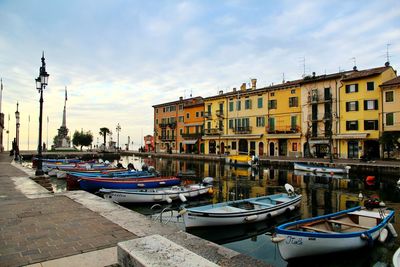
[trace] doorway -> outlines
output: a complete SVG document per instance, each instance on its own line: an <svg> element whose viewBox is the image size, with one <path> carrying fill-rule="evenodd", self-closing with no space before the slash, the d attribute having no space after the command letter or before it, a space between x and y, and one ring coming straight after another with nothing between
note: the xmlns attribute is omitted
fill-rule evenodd
<svg viewBox="0 0 400 267"><path fill-rule="evenodd" d="M269 154L270 156L274 156L275 147L274 142L270 142L269 147Z"/></svg>
<svg viewBox="0 0 400 267"><path fill-rule="evenodd" d="M240 139L239 142L239 154L248 154L248 141L244 139Z"/></svg>
<svg viewBox="0 0 400 267"><path fill-rule="evenodd" d="M348 141L348 158L358 158L358 141L357 141L351 140L353 141Z"/></svg>
<svg viewBox="0 0 400 267"><path fill-rule="evenodd" d="M263 142L260 142L259 145L259 156L262 156L264 152L264 146Z"/></svg>

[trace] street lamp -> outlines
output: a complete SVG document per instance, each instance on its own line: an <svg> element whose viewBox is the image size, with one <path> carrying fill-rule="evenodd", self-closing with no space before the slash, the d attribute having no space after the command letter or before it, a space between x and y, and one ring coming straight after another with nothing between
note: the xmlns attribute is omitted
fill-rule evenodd
<svg viewBox="0 0 400 267"><path fill-rule="evenodd" d="M43 91L47 85L48 83L48 79L49 75L46 71L46 67L44 55L44 51L42 54L42 58L41 59L42 65L39 70L39 77L35 79L36 83L36 88L39 92L40 94L40 98L39 102L40 102L39 124L39 139L38 150L38 154L37 158L38 158L37 168L35 174L37 176L44 175L44 173L42 169L42 127L43 105Z"/></svg>
<svg viewBox="0 0 400 267"><path fill-rule="evenodd" d="M121 131L121 127L119 123L118 123L116 128L117 134L117 150L119 150L119 132Z"/></svg>
<svg viewBox="0 0 400 267"><path fill-rule="evenodd" d="M15 160L18 160L19 156L19 136L20 120L20 114L18 108L19 105L17 101L17 109L15 113L16 121L16 134L15 151Z"/></svg>

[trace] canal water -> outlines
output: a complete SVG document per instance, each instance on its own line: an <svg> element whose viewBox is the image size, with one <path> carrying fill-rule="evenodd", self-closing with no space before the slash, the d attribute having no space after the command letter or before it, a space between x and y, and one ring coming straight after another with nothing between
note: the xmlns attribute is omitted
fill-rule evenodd
<svg viewBox="0 0 400 267"><path fill-rule="evenodd" d="M284 185L289 182L302 197L301 208L288 215L281 216L270 221L254 224L224 227L210 227L188 231L193 234L221 245L278 267L293 266L392 266L392 256L400 244L399 238L390 238L383 244L377 244L372 248L366 248L360 250L321 256L310 257L299 260L295 260L288 263L281 258L275 244L271 243L271 235L274 231L274 227L285 222L336 212L358 205L371 197L377 197L396 212L394 227L400 235L400 224L398 218L400 210L400 191L397 186L398 177L379 173L354 173L350 171L349 176L318 176L313 174L294 172L293 170L269 167L251 168L235 168L223 163L152 158L122 157L120 161L126 168L128 163L133 163L136 169L140 169L143 164L154 167L161 175L165 176L181 174L183 183L196 183L205 177L214 177L214 195L191 201L183 205L192 206L201 205L273 194L284 191ZM127 207L147 215L154 212L150 205L130 205ZM176 203L171 208L177 210L182 203ZM169 223L176 223L184 228L182 221ZM63 185L58 185L59 190Z"/></svg>

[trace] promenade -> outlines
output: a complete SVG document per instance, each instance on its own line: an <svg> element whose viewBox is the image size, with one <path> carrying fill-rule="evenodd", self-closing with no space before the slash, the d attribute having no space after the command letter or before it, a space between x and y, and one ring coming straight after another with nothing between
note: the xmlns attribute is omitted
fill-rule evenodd
<svg viewBox="0 0 400 267"><path fill-rule="evenodd" d="M247 256L194 236L180 230L175 225L166 225L155 222L142 215L93 195L84 191L74 191L57 194L51 193L30 179L34 173L17 164L12 163L7 153L0 153L0 211L2 215L0 219L0 266L23 266L27 265L31 267L70 266L118 266L117 244L122 241L159 235L213 263L223 266L270 266L265 263Z"/></svg>

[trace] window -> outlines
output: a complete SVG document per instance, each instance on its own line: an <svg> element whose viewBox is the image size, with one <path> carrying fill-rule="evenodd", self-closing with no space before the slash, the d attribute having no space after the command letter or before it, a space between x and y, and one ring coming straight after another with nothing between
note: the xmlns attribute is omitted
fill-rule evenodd
<svg viewBox="0 0 400 267"><path fill-rule="evenodd" d="M158 119L156 119L156 123L158 126Z"/></svg>
<svg viewBox="0 0 400 267"><path fill-rule="evenodd" d="M374 82L367 82L367 91L373 91L374 89Z"/></svg>
<svg viewBox="0 0 400 267"><path fill-rule="evenodd" d="M358 84L349 84L351 85L346 85L346 93L351 93L358 92Z"/></svg>
<svg viewBox="0 0 400 267"><path fill-rule="evenodd" d="M196 112L196 118L200 117L199 116L199 112Z"/></svg>
<svg viewBox="0 0 400 267"><path fill-rule="evenodd" d="M268 122L268 126L270 131L274 131L275 129L275 118L269 118Z"/></svg>
<svg viewBox="0 0 400 267"><path fill-rule="evenodd" d="M298 107L298 97L289 97L289 107Z"/></svg>
<svg viewBox="0 0 400 267"><path fill-rule="evenodd" d="M204 117L204 111L201 111L201 117Z"/></svg>
<svg viewBox="0 0 400 267"><path fill-rule="evenodd" d="M231 144L231 148L234 150L236 150L236 141L233 141Z"/></svg>
<svg viewBox="0 0 400 267"><path fill-rule="evenodd" d="M294 90L293 88L291 91L291 94L295 94L296 92L295 88Z"/></svg>
<svg viewBox="0 0 400 267"><path fill-rule="evenodd" d="M170 106L170 111L173 112L171 111L176 111L176 106Z"/></svg>
<svg viewBox="0 0 400 267"><path fill-rule="evenodd" d="M237 110L240 111L241 109L241 102L239 99L237 102Z"/></svg>
<svg viewBox="0 0 400 267"><path fill-rule="evenodd" d="M229 127L229 129L233 129L234 128L233 123L233 119L229 119L228 125Z"/></svg>
<svg viewBox="0 0 400 267"><path fill-rule="evenodd" d="M358 121L346 121L346 130L349 131L354 130L358 130Z"/></svg>
<svg viewBox="0 0 400 267"><path fill-rule="evenodd" d="M297 143L292 143L292 150L293 152L297 151Z"/></svg>
<svg viewBox="0 0 400 267"><path fill-rule="evenodd" d="M297 116L291 116L291 131L296 131L297 129Z"/></svg>
<svg viewBox="0 0 400 267"><path fill-rule="evenodd" d="M394 92L392 91L388 91L386 92L385 93L385 102L393 102L394 100Z"/></svg>
<svg viewBox="0 0 400 267"><path fill-rule="evenodd" d="M164 106L163 108L163 112L165 113L166 112L166 108Z"/></svg>
<svg viewBox="0 0 400 267"><path fill-rule="evenodd" d="M277 107L277 100L269 100L268 103L268 108L271 109L276 109Z"/></svg>
<svg viewBox="0 0 400 267"><path fill-rule="evenodd" d="M245 102L245 107L246 111L247 109L251 109L252 108L251 101L250 99L246 99Z"/></svg>
<svg viewBox="0 0 400 267"><path fill-rule="evenodd" d="M378 120L364 120L364 130L378 130Z"/></svg>
<svg viewBox="0 0 400 267"><path fill-rule="evenodd" d="M232 102L229 102L229 110L231 113L234 109L234 102L230 101Z"/></svg>
<svg viewBox="0 0 400 267"><path fill-rule="evenodd" d="M156 114L158 114L158 108L156 108Z"/></svg>
<svg viewBox="0 0 400 267"><path fill-rule="evenodd" d="M386 116L386 125L391 126L395 125L394 124L394 113L387 113Z"/></svg>
<svg viewBox="0 0 400 267"><path fill-rule="evenodd" d="M209 120L207 123L207 129L211 129L211 122Z"/></svg>
<svg viewBox="0 0 400 267"><path fill-rule="evenodd" d="M178 119L179 122L184 122L184 116L179 116Z"/></svg>
<svg viewBox="0 0 400 267"><path fill-rule="evenodd" d="M273 92L271 92L270 95L272 97L276 94Z"/></svg>
<svg viewBox="0 0 400 267"><path fill-rule="evenodd" d="M256 127L264 127L265 125L265 117L256 117Z"/></svg>
<svg viewBox="0 0 400 267"><path fill-rule="evenodd" d="M364 110L378 110L378 100L364 100Z"/></svg>
<svg viewBox="0 0 400 267"><path fill-rule="evenodd" d="M180 104L179 106L179 110L183 110L183 104Z"/></svg>
<svg viewBox="0 0 400 267"><path fill-rule="evenodd" d="M188 113L186 113L186 118L189 119L190 118L190 114Z"/></svg>
<svg viewBox="0 0 400 267"><path fill-rule="evenodd" d="M358 101L352 101L350 102L346 102L346 111L358 111Z"/></svg>
<svg viewBox="0 0 400 267"><path fill-rule="evenodd" d="M183 133L183 129L180 129L180 135L184 134Z"/></svg>
<svg viewBox="0 0 400 267"><path fill-rule="evenodd" d="M262 108L263 106L263 98L258 98L257 101L257 106L258 108Z"/></svg>

